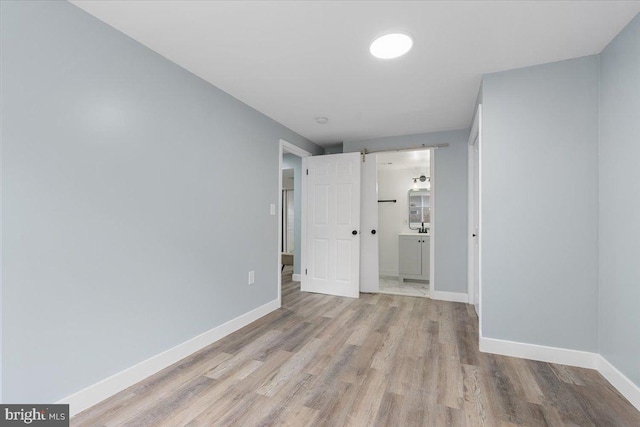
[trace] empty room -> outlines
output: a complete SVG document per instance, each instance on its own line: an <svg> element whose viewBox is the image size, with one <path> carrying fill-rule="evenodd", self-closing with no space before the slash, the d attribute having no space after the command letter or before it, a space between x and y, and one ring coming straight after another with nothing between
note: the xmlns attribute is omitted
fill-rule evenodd
<svg viewBox="0 0 640 427"><path fill-rule="evenodd" d="M322 1L0 0L0 150L1 156L0 425L147 426L640 426L640 37L640 1Z"/></svg>

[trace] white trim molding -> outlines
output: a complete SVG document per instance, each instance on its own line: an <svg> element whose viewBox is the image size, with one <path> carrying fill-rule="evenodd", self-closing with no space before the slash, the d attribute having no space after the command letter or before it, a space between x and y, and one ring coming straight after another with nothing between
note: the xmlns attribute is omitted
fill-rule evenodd
<svg viewBox="0 0 640 427"><path fill-rule="evenodd" d="M436 185L437 177L436 179L435 148L431 148L429 151L429 156L430 168L429 172L430 178L430 183L429 187L430 191L429 201L430 205L430 220L429 263L429 285L432 290L434 290L436 286L435 280L436 255L435 257L436 240L438 232L437 223ZM436 299L435 297L431 296L431 298ZM435 292L431 292L432 295Z"/></svg>
<svg viewBox="0 0 640 427"><path fill-rule="evenodd" d="M474 305L479 318L479 330L482 331L482 284L482 240L483 236L482 227L482 104L478 104L468 141L467 162L468 179L467 200L468 204L467 217L467 292L469 296L469 303ZM478 244L477 255L477 279L475 275L475 238ZM477 206L474 205L476 199L474 191L477 179ZM476 231L475 217L476 210L478 222ZM477 165L475 152L477 148L478 159Z"/></svg>
<svg viewBox="0 0 640 427"><path fill-rule="evenodd" d="M640 388L616 368L601 355L598 355L598 370L604 378L608 380L634 407L640 411Z"/></svg>
<svg viewBox="0 0 640 427"><path fill-rule="evenodd" d="M430 298L436 300L465 303L468 303L469 298L467 293L450 292L433 290L430 293Z"/></svg>
<svg viewBox="0 0 640 427"><path fill-rule="evenodd" d="M154 374L205 347L223 338L258 319L280 308L280 301L277 299L272 301L205 332L185 342L141 362L62 399L56 403L70 405L70 416L73 416Z"/></svg>
<svg viewBox="0 0 640 427"><path fill-rule="evenodd" d="M480 337L479 346L481 352L497 354L539 361L592 369L598 369L598 354L590 352L582 351L517 342L491 338Z"/></svg>
<svg viewBox="0 0 640 427"><path fill-rule="evenodd" d="M302 278L301 274L294 274L296 273L292 274L292 281L301 281L301 276Z"/></svg>
<svg viewBox="0 0 640 427"><path fill-rule="evenodd" d="M303 157L307 157L312 155L312 153L285 140L281 139L279 140L285 152L288 153L296 155L296 156L301 158Z"/></svg>

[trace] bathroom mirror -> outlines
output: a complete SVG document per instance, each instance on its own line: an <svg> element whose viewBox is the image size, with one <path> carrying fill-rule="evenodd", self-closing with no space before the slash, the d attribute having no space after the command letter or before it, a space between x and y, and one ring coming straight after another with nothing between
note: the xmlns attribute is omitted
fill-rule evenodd
<svg viewBox="0 0 640 427"><path fill-rule="evenodd" d="M409 229L418 230L422 227L423 222L425 228L430 228L430 191L426 189L412 189L408 191L409 211Z"/></svg>

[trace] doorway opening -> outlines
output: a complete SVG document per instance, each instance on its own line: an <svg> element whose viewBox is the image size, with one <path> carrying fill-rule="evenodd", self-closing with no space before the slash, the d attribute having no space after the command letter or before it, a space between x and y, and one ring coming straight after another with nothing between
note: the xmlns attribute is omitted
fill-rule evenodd
<svg viewBox="0 0 640 427"><path fill-rule="evenodd" d="M284 140L279 141L279 160L278 209L278 233L277 266L278 300L282 303L282 289L283 277L288 281L300 282L301 276L302 254L301 250L302 242L302 233L301 233L303 189L302 182L302 158L311 156L311 153Z"/></svg>
<svg viewBox="0 0 640 427"><path fill-rule="evenodd" d="M282 280L286 281L293 279L294 267L294 254L296 246L299 246L299 239L300 231L296 226L299 221L298 216L300 212L296 208L298 200L300 197L300 189L296 192L296 174L300 180L299 174L301 159L286 152L283 158L282 180L281 203L282 208L281 241L282 252L281 257L281 266ZM296 210L298 211L298 215L296 215Z"/></svg>
<svg viewBox="0 0 640 427"><path fill-rule="evenodd" d="M433 270L434 198L432 150L417 150L413 151L383 152L376 153L378 201L378 238L379 292L387 294L428 297L433 285Z"/></svg>

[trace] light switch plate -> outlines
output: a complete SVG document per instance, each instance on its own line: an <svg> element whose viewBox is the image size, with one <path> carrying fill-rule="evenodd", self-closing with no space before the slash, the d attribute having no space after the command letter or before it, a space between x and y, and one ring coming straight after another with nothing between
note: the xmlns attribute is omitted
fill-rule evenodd
<svg viewBox="0 0 640 427"><path fill-rule="evenodd" d="M276 205L273 203L271 203L270 206L270 215L275 215L276 213Z"/></svg>
<svg viewBox="0 0 640 427"><path fill-rule="evenodd" d="M255 283L255 272L253 271L249 271L248 276L248 284L251 285Z"/></svg>

